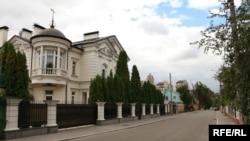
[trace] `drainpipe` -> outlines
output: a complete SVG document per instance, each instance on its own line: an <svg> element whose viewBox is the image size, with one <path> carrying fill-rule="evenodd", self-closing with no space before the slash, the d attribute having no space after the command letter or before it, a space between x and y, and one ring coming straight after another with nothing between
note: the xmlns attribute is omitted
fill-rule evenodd
<svg viewBox="0 0 250 141"><path fill-rule="evenodd" d="M65 102L67 105L67 99L68 95L67 91L68 87L68 78L66 81L66 86L65 90L66 88L65 93ZM69 50L72 48L70 47L67 51L67 56L66 60L67 64L66 69L68 74L68 62L69 54Z"/></svg>

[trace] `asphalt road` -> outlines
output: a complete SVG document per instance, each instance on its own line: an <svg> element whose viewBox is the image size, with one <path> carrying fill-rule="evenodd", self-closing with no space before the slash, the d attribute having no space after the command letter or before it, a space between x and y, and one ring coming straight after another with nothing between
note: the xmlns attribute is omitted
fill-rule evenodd
<svg viewBox="0 0 250 141"><path fill-rule="evenodd" d="M208 141L208 124L216 124L216 111L209 110L207 111L199 112L195 112L180 114L178 116L174 116L173 118L154 123L127 129L95 135L93 136L82 137L77 139L71 140L69 141ZM126 126L126 123L123 125Z"/></svg>

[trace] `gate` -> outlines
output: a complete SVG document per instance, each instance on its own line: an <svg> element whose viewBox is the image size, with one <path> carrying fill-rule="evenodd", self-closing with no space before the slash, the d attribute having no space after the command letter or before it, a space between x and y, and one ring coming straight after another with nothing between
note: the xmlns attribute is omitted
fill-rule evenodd
<svg viewBox="0 0 250 141"><path fill-rule="evenodd" d="M93 124L96 124L97 114L97 105L95 104L57 104L57 114L56 118L58 126L58 128L64 128L78 126Z"/></svg>

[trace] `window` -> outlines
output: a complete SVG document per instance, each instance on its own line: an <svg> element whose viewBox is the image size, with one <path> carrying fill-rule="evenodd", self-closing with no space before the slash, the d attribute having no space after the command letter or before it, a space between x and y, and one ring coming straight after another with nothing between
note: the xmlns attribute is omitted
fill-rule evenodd
<svg viewBox="0 0 250 141"><path fill-rule="evenodd" d="M173 96L173 99L176 99L176 96Z"/></svg>
<svg viewBox="0 0 250 141"><path fill-rule="evenodd" d="M40 62L41 56L40 55L40 51L41 50L37 51L38 61L38 67L40 67Z"/></svg>
<svg viewBox="0 0 250 141"><path fill-rule="evenodd" d="M74 104L75 100L75 92L72 92L71 100L71 104Z"/></svg>
<svg viewBox="0 0 250 141"><path fill-rule="evenodd" d="M102 66L102 75L105 76L107 75L107 66L108 65L104 64Z"/></svg>
<svg viewBox="0 0 250 141"><path fill-rule="evenodd" d="M87 104L87 94L88 93L84 92L82 94L82 104Z"/></svg>
<svg viewBox="0 0 250 141"><path fill-rule="evenodd" d="M57 66L56 67L57 59L57 51L55 50L44 50L43 55L43 59L42 57L43 61L42 59L43 63L42 64L43 68L56 68Z"/></svg>
<svg viewBox="0 0 250 141"><path fill-rule="evenodd" d="M75 77L76 73L76 61L73 61L72 66L72 75L74 75Z"/></svg>
<svg viewBox="0 0 250 141"><path fill-rule="evenodd" d="M45 99L48 100L53 100L53 91L51 90L46 90L45 93Z"/></svg>
<svg viewBox="0 0 250 141"><path fill-rule="evenodd" d="M165 96L165 99L168 100L168 96Z"/></svg>
<svg viewBox="0 0 250 141"><path fill-rule="evenodd" d="M59 67L63 69L64 69L64 63L63 59L64 57L64 53L62 52L60 52L60 63Z"/></svg>

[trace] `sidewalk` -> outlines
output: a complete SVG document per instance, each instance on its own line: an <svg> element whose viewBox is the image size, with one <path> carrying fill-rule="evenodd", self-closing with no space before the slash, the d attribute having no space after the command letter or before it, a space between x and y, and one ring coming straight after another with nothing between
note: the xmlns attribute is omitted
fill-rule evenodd
<svg viewBox="0 0 250 141"><path fill-rule="evenodd" d="M91 125L79 127L64 129L59 130L59 132L57 133L41 135L28 137L16 139L8 140L4 140L7 141L45 141L43 140L52 141L65 141L70 139L74 139L86 136L94 135L104 133L120 130L125 129L132 128L148 124L166 120L174 118L174 117L179 115L178 113L177 115L167 116L162 116L149 119L146 119L134 121L108 125L101 126L95 125ZM233 122L229 120L229 118L219 111L217 111L215 119L217 124L234 124Z"/></svg>
<svg viewBox="0 0 250 141"><path fill-rule="evenodd" d="M233 124L237 124L235 123L231 120L230 119L229 117L220 111L217 111L216 116L216 124L219 125L224 124L228 124L232 125Z"/></svg>

